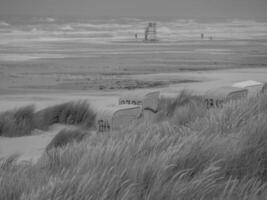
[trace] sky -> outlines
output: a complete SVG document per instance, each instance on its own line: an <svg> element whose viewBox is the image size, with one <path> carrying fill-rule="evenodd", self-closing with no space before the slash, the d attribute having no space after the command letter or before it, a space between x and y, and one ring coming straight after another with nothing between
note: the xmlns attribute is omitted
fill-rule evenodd
<svg viewBox="0 0 267 200"><path fill-rule="evenodd" d="M215 18L228 18L241 19L262 20L267 21L267 0L0 0L0 14L8 14L13 15L17 14L22 15L26 14L33 15L56 16L72 15L96 17L152 17L156 16L163 17L172 17L196 19Z"/></svg>

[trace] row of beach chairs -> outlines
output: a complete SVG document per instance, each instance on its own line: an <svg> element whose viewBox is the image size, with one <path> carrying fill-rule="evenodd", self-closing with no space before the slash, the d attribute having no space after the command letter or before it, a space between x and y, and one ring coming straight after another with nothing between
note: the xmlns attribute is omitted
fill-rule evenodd
<svg viewBox="0 0 267 200"><path fill-rule="evenodd" d="M137 119L142 117L146 120L151 120L152 118L158 110L158 105L160 93L159 91L154 91L152 92L134 92L128 93L121 95L118 101L117 105L103 107L97 110L96 125L98 132L107 132L115 130L119 130L123 127L127 127L130 124Z"/></svg>
<svg viewBox="0 0 267 200"><path fill-rule="evenodd" d="M107 106L97 110L96 122L97 132L108 132L112 131L119 130L130 125L134 120L141 118L145 121L149 121L153 120L154 116L158 111L158 106L160 95L160 91L146 92L138 92L132 91L129 93L127 93L120 96L117 105ZM267 94L267 81L265 84L257 81L247 80L249 81L237 82L230 86L217 88L208 91L203 94L198 94L202 97L205 102L207 109L214 108L221 108L225 102L240 100L245 97L250 97L259 95L263 93Z"/></svg>

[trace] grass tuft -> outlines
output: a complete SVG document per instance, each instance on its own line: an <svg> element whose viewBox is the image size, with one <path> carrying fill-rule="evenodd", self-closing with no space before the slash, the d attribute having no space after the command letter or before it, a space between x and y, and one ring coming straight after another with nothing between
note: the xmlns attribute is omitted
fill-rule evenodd
<svg viewBox="0 0 267 200"><path fill-rule="evenodd" d="M188 91L184 90L175 98L161 98L159 102L159 112L157 116L158 121L168 120L172 119L173 122L178 125L185 125L190 122L194 121L195 119L203 116L207 111L203 102L201 98L193 95Z"/></svg>
<svg viewBox="0 0 267 200"><path fill-rule="evenodd" d="M34 107L32 106L27 106L25 107L24 107L5 112L0 114L0 136L15 137L29 135L33 129L34 127Z"/></svg>
<svg viewBox="0 0 267 200"><path fill-rule="evenodd" d="M48 151L53 148L63 147L69 144L74 142L78 142L82 141L85 137L85 136L89 134L88 132L80 129L63 129L57 134L47 146L46 149L46 151Z"/></svg>
<svg viewBox="0 0 267 200"><path fill-rule="evenodd" d="M21 136L30 135L34 129L39 129L44 130L48 129L52 125L58 123L63 124L76 125L81 126L87 128L91 128L94 126L95 114L93 110L91 109L90 104L85 101L77 101L73 102L69 102L49 107L39 111L35 112L34 106L28 106L0 113L0 136L11 137L17 137Z"/></svg>
<svg viewBox="0 0 267 200"><path fill-rule="evenodd" d="M95 118L95 114L88 103L85 101L79 101L75 102L69 102L62 104L61 104L46 108L36 113L36 121L35 121L37 128L41 129L45 129L51 125L57 123L67 124L74 125L81 125L90 128L93 126Z"/></svg>
<svg viewBox="0 0 267 200"><path fill-rule="evenodd" d="M44 154L38 163L29 165L19 164L0 168L0 199L44 200L49 199L77 199L81 200L94 199L105 199L158 200L165 199L208 200L221 199L225 200L266 199L267 191L267 127L266 123L267 115L267 96L248 99L235 103L226 103L222 109L205 109L201 105L201 101L187 94L183 94L175 100L162 100L158 121L153 124L141 123L122 132L114 132L107 134L98 134L92 133L86 138L82 130L65 130L60 133L51 144L50 155ZM53 148L62 146L66 148Z"/></svg>

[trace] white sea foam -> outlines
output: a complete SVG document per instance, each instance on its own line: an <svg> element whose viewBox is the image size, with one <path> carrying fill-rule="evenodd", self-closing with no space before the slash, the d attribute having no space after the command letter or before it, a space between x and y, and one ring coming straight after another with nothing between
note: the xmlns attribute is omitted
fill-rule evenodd
<svg viewBox="0 0 267 200"><path fill-rule="evenodd" d="M47 18L40 18L39 21L42 22L48 22L49 23L57 21L56 20L56 19L49 17L45 17Z"/></svg>
<svg viewBox="0 0 267 200"><path fill-rule="evenodd" d="M64 25L62 26L58 29L65 31L70 31L74 30L72 26L70 25Z"/></svg>
<svg viewBox="0 0 267 200"><path fill-rule="evenodd" d="M76 24L72 24L77 27L87 28L102 29L121 29L130 28L134 25L117 24L97 24L83 23L80 23Z"/></svg>
<svg viewBox="0 0 267 200"><path fill-rule="evenodd" d="M126 19L99 20L77 21L73 22L56 20L52 18L43 18L37 22L20 25L8 25L9 21L0 21L0 49L2 44L6 48L12 47L12 51L16 52L14 47L24 48L29 51L36 50L37 52L41 49L53 45L53 49L62 51L62 45L71 44L76 48L75 44L91 43L101 44L122 42L121 45L126 44L131 41L135 41L134 34L137 33L140 40L144 37L144 28L147 24L147 21L139 19ZM186 41L191 42L199 42L201 33L205 35L204 39L208 40L211 36L217 40L231 40L233 44L238 44L242 45L247 42L240 39L256 39L260 38L267 39L267 23L260 22L236 20L218 23L199 23L193 20L174 20L166 21L157 21L157 28L158 39L162 42L159 44L155 43L154 46L161 45L169 45L176 44L175 42L183 41L186 46ZM1 55L0 60L23 60L40 58L40 56L47 57L51 55L35 55L31 54L27 55L7 55L3 56L4 50L0 50ZM216 54L227 54L232 52L219 50L217 51L211 50ZM141 53L137 51L125 52L134 54ZM179 53L172 50L170 53ZM83 52L83 48L81 51L77 50L79 52ZM139 43L135 45L143 45ZM105 52L109 54L113 52ZM125 53L122 51L120 54Z"/></svg>
<svg viewBox="0 0 267 200"><path fill-rule="evenodd" d="M25 61L37 59L48 58L65 58L66 56L67 55L59 54L53 54L37 53L31 53L27 54L0 54L0 61L10 61L14 62Z"/></svg>
<svg viewBox="0 0 267 200"><path fill-rule="evenodd" d="M0 21L0 28L2 26L6 27L4 26L10 26L10 24L8 24L8 23L4 21Z"/></svg>
<svg viewBox="0 0 267 200"><path fill-rule="evenodd" d="M35 59L35 57L27 55L22 55L6 54L0 54L0 61L11 61L16 62L21 61L25 61L33 59Z"/></svg>
<svg viewBox="0 0 267 200"><path fill-rule="evenodd" d="M231 22L217 23L198 23L193 20L174 20L176 21L164 22L158 22L158 37L162 40L178 40L176 41L187 39L199 39L201 33L204 33L207 38L211 36L217 39L251 39L259 37L267 37L267 23L263 23L248 21L235 20ZM88 35L88 37L95 37L96 39L106 37L111 39L109 41L127 38L131 39L135 33L139 33L142 37L144 33L144 27L147 22L143 21L130 21L130 24L120 24L113 20L112 23L104 23L102 22L98 24L96 22L92 23L80 23L50 24L41 24L28 26L30 30L19 29L13 28L15 29L12 33L16 34L18 38L20 36L30 35L41 38L44 34L46 36L65 37L70 36L75 39Z"/></svg>

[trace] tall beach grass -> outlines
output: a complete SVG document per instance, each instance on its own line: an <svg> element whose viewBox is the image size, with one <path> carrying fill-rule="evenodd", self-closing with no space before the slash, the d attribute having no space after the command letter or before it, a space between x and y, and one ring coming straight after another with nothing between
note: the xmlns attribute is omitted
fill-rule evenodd
<svg viewBox="0 0 267 200"><path fill-rule="evenodd" d="M179 199L188 200L212 200L216 199L223 200L235 200L266 199L267 191L267 95L259 98L253 98L236 103L228 103L221 109L204 110L199 101L183 93L184 96L171 100L172 113L167 116L168 110L161 110L157 121L151 124L141 123L125 130L108 134L99 134L93 133L80 143L75 142L62 148L51 148L52 157L45 153L37 164L12 164L12 159L0 169L0 199L44 200L49 199L73 199L77 200L100 199L161 200L166 199L175 200ZM183 115L182 121L177 117ZM185 101L176 100L190 98ZM167 102L166 107L170 106Z"/></svg>
<svg viewBox="0 0 267 200"><path fill-rule="evenodd" d="M92 128L94 124L95 116L94 112L90 106L90 104L85 101L75 101L73 102L69 102L52 106L36 112L34 106L28 106L0 113L0 136L12 137L16 137L21 136L30 135L33 130L36 129L46 130L52 125L58 123L63 124L78 125L87 128Z"/></svg>
<svg viewBox="0 0 267 200"><path fill-rule="evenodd" d="M29 135L33 129L34 127L34 107L32 106L27 106L25 107L16 109L9 111L4 112L0 114L0 136L14 137L21 136Z"/></svg>
<svg viewBox="0 0 267 200"><path fill-rule="evenodd" d="M57 123L65 124L78 125L84 126L88 128L91 128L94 124L95 114L88 103L85 101L76 101L72 102L69 102L61 104L60 104L46 108L35 113L35 124L37 128L41 129L45 129L49 127L51 125Z"/></svg>

